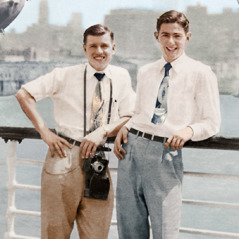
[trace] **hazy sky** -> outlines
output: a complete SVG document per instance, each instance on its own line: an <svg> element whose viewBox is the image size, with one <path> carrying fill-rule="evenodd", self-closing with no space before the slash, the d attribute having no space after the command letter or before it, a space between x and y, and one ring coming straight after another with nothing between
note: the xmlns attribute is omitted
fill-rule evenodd
<svg viewBox="0 0 239 239"><path fill-rule="evenodd" d="M70 21L72 12L79 12L82 14L83 26L85 28L93 24L99 23L103 23L104 15L109 14L111 9L124 8L147 9L157 9L165 11L173 9L182 11L186 11L186 6L191 5L195 6L199 3L202 5L207 7L209 13L221 13L223 8L231 8L235 11L239 11L239 7L238 0L48 0L49 10L49 20L51 24L60 25L65 25ZM25 31L27 27L33 24L38 22L38 14L39 4L41 0L29 0L25 2L25 5L22 11L19 15L5 30L7 32L14 28L17 32L21 32Z"/></svg>

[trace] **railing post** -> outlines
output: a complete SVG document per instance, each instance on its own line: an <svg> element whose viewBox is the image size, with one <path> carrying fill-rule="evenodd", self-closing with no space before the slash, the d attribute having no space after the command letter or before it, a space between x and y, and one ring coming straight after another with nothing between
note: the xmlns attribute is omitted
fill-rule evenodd
<svg viewBox="0 0 239 239"><path fill-rule="evenodd" d="M15 235L14 226L15 216L14 209L16 208L15 205L15 195L16 175L16 149L17 141L10 141L9 150L7 161L8 171L8 181L7 185L8 191L8 207L7 211L8 223L8 232L5 233L5 239L10 239Z"/></svg>

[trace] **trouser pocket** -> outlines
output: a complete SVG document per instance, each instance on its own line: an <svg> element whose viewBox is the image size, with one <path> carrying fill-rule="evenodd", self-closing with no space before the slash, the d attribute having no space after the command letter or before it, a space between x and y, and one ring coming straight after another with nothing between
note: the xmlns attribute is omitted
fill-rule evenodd
<svg viewBox="0 0 239 239"><path fill-rule="evenodd" d="M75 146L74 147L70 149L66 147L65 146L66 157L62 158L59 157L57 153L56 152L53 158L49 150L44 164L44 166L43 170L47 173L55 175L60 174L65 174L70 172L79 167L80 167L79 158L79 147Z"/></svg>

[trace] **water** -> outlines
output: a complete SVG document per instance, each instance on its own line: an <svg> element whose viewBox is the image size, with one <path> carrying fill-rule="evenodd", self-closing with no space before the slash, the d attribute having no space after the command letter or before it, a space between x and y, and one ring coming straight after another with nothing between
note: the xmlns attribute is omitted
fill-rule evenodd
<svg viewBox="0 0 239 239"><path fill-rule="evenodd" d="M214 207L205 207L199 206L183 205L181 227L190 227L200 229L215 230L239 233L239 210L227 209L221 209ZM235 151L183 149L183 154L185 171L190 171L239 175L239 152ZM213 179L208 179L184 176L183 195L184 199L204 200L239 204L239 182L235 180ZM232 96L221 95L222 125L220 135L227 137L239 137L239 126L238 121L239 115L239 111L238 107L239 99ZM0 107L1 111L0 118L0 126L17 126L32 127L32 124L22 112L16 100L12 95L7 97L0 97ZM6 161L8 150L3 140L0 139L0 214L0 239L7 230L7 219L6 215L7 195L6 187L7 177L7 172ZM47 147L41 140L24 140L17 148L17 157L38 160L44 160ZM41 173L41 167L25 165L17 165L17 182L22 183L40 185ZM17 208L29 210L40 210L40 192L16 191L16 202ZM36 217L31 217L29 222L29 217L23 216L17 216L15 226L17 233L38 236L40 235L40 218ZM38 109L50 128L54 128L54 123L53 116L51 112L52 106L50 100L45 100L37 104ZM219 239L219 237L196 235L184 233L180 233L179 239ZM117 230L115 226L112 226L109 239L117 239ZM117 160L110 154L111 166L117 166ZM73 239L78 238L75 230L71 238ZM112 174L114 186L116 182L116 175ZM115 211L113 217L115 220Z"/></svg>

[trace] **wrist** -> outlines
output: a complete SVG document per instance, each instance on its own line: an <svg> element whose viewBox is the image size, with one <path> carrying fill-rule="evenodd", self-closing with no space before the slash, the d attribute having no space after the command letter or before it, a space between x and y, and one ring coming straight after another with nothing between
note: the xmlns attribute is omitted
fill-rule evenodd
<svg viewBox="0 0 239 239"><path fill-rule="evenodd" d="M44 135L48 133L49 129L45 124L41 126L40 126L37 128L36 129L39 133L40 135Z"/></svg>
<svg viewBox="0 0 239 239"><path fill-rule="evenodd" d="M193 137L194 133L193 128L191 126L187 126L187 128L191 131L191 135L190 139Z"/></svg>
<svg viewBox="0 0 239 239"><path fill-rule="evenodd" d="M104 138L107 137L108 137L110 131L108 123L107 125L102 125L102 128L104 132Z"/></svg>

